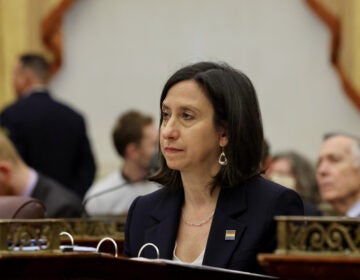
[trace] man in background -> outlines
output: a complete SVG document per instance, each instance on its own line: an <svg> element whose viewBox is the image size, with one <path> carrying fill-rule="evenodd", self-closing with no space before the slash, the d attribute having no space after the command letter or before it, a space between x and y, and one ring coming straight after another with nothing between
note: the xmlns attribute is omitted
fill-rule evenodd
<svg viewBox="0 0 360 280"><path fill-rule="evenodd" d="M160 187L155 183L147 181L147 177L151 171L151 166L153 158L156 153L158 142L157 130L151 117L136 111L130 110L122 115L117 121L113 129L112 137L114 145L118 154L123 160L122 168L114 172L91 187L86 194L83 203L87 215L93 216L97 216L126 214L132 202L137 196L146 194L156 190Z"/></svg>
<svg viewBox="0 0 360 280"><path fill-rule="evenodd" d="M17 101L5 109L0 116L0 123L12 141L24 161L30 166L61 183L75 192L81 199L94 180L96 168L93 155L86 131L86 125L83 117L70 107L53 99L47 87L50 75L50 65L43 56L35 54L25 54L20 56L14 72L13 83L17 96Z"/></svg>
<svg viewBox="0 0 360 280"><path fill-rule="evenodd" d="M334 133L325 136L318 158L317 175L318 186L322 200L330 204L336 212L337 214L352 217L360 217L360 140L358 137L343 133Z"/></svg>
<svg viewBox="0 0 360 280"><path fill-rule="evenodd" d="M5 195L24 196L36 198L44 203L46 210L46 218L67 218L80 217L82 213L81 201L76 194L65 188L55 181L41 174L24 163L9 139L2 133L0 133L0 195Z"/></svg>

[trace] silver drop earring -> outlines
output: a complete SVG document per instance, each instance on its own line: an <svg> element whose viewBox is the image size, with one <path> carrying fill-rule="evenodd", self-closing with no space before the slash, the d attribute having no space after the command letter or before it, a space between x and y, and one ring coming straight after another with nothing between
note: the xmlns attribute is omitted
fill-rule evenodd
<svg viewBox="0 0 360 280"><path fill-rule="evenodd" d="M219 157L218 163L222 166L226 166L228 164L228 160L227 159L224 151L224 147L222 147L222 151Z"/></svg>

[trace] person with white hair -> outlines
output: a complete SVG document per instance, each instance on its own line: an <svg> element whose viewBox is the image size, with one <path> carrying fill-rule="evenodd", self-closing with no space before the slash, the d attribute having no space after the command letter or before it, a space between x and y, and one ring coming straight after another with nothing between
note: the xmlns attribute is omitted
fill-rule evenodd
<svg viewBox="0 0 360 280"><path fill-rule="evenodd" d="M336 213L350 217L360 217L360 138L346 133L333 133L325 135L323 143L318 157L317 172L317 180L320 193L322 200L330 204Z"/></svg>

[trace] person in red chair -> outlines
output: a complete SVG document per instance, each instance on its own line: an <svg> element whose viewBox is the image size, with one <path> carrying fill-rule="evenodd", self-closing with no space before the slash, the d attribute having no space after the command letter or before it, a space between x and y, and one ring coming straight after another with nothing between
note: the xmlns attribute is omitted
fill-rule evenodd
<svg viewBox="0 0 360 280"><path fill-rule="evenodd" d="M54 180L41 174L24 163L11 142L3 133L0 133L0 195L3 196L7 195L18 196L22 196L36 198L44 203L46 210L46 218L61 218L80 217L82 209L81 202L77 195L66 188Z"/></svg>

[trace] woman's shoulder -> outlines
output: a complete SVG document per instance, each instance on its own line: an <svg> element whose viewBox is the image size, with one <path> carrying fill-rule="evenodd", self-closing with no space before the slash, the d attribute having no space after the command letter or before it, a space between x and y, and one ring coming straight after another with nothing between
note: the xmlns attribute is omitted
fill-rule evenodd
<svg viewBox="0 0 360 280"><path fill-rule="evenodd" d="M222 189L222 197L225 197L224 200L228 200L243 201L243 203L248 204L256 200L256 204L270 204L283 198L296 199L294 200L300 199L299 195L294 191L269 180L265 178L260 175L251 178L239 184L232 187Z"/></svg>
<svg viewBox="0 0 360 280"><path fill-rule="evenodd" d="M286 209L284 213L300 215L303 215L303 205L302 200L297 192L293 190L262 177L263 176L259 176L252 179L247 183L245 188L247 193L249 201L257 201L257 203L266 207L273 207L277 209Z"/></svg>
<svg viewBox="0 0 360 280"><path fill-rule="evenodd" d="M242 189L241 193L245 192L247 199L251 201L255 200L261 203L267 204L268 203L273 203L274 201L285 200L301 201L299 194L295 191L265 178L260 175L259 176L255 176L237 187L238 189Z"/></svg>
<svg viewBox="0 0 360 280"><path fill-rule="evenodd" d="M136 223L140 223L138 226L143 223L144 219L150 222L155 221L161 220L165 218L171 213L175 213L181 208L179 208L183 199L183 192L179 191L171 191L168 189L163 187L158 190L151 193L145 195L139 196L133 201L128 213L128 220L130 216L131 221ZM148 217L152 217L151 219Z"/></svg>
<svg viewBox="0 0 360 280"><path fill-rule="evenodd" d="M263 176L259 175L253 177L244 183L244 186L250 191L260 191L264 193L269 194L274 193L272 194L277 194L285 192L296 193L295 191L288 188L272 181L263 177Z"/></svg>
<svg viewBox="0 0 360 280"><path fill-rule="evenodd" d="M152 192L148 194L139 196L136 199L136 205L137 207L141 206L143 208L152 208L159 203L162 204L167 201L171 201L172 199L178 195L178 193L170 190L167 188L161 186L159 189Z"/></svg>

